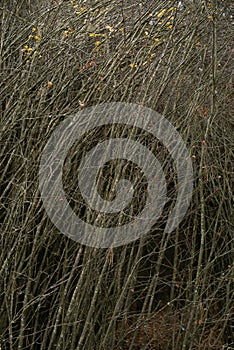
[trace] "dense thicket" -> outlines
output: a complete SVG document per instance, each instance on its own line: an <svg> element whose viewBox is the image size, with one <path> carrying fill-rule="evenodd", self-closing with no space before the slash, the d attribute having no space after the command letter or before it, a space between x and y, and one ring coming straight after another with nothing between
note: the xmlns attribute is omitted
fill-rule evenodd
<svg viewBox="0 0 234 350"><path fill-rule="evenodd" d="M0 286L0 349L61 349L65 350L150 349L165 350L232 349L233 289L233 164L234 158L232 92L232 3L228 1L181 1L145 0L55 1L3 0L0 5L1 23L1 81L0 156L1 172L0 193L1 197ZM42 151L54 128L72 113L97 104L110 101L133 103L152 108L165 116L181 134L193 159L195 185L192 202L186 216L177 229L170 234L164 234L165 224L163 220L142 238L125 246L109 249L97 249L80 245L60 233L49 219L43 206L38 187L39 162ZM109 130L98 130L86 137L82 151L76 144L67 161L63 185L72 198L78 163L83 153L101 138L108 137ZM175 195L174 168L170 158L166 164L167 180ZM141 177L140 170L130 166L127 171L130 178ZM135 199L140 209L144 202L144 185ZM158 160L169 155L159 144ZM103 172L105 185L114 167L114 162L111 169ZM150 141L144 133L140 139L149 145Z"/></svg>

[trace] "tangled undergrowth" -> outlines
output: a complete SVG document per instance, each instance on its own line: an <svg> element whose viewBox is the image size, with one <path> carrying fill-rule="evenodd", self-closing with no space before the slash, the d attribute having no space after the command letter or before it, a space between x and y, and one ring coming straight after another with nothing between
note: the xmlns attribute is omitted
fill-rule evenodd
<svg viewBox="0 0 234 350"><path fill-rule="evenodd" d="M200 349L207 350L233 349L233 341L233 187L234 125L232 105L232 3L228 1L168 1L158 0L130 1L111 0L89 1L2 1L0 6L1 22L1 116L0 120L1 146L1 182L0 187L1 203L0 306L0 350L26 349L99 350L115 349L190 350ZM106 249L97 249L83 246L61 234L50 221L43 206L38 185L39 162L42 151L54 128L71 114L104 102L120 102L133 103L153 109L164 115L179 131L188 148L193 162L195 183L192 202L186 216L176 230L169 234L164 234L165 220L140 239L125 246ZM122 130L105 130L96 131L87 136L83 144L75 145L65 164L64 185L69 196L77 203L74 181L82 155L94 144L108 137L112 131L121 134ZM166 170L172 198L177 192L173 180L175 169L164 148L154 140L153 146L160 161L167 157ZM141 178L140 171L130 165L125 172L130 178ZM144 198L143 185L134 199L140 209ZM101 173L105 185L116 164ZM146 134L140 134L141 140L150 146L151 141ZM76 212L85 210L78 205ZM104 197L108 186L104 185Z"/></svg>

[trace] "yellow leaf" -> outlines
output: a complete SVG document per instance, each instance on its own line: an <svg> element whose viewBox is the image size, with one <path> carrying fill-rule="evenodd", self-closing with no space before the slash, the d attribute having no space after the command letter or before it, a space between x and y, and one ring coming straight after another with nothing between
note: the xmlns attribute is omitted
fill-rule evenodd
<svg viewBox="0 0 234 350"><path fill-rule="evenodd" d="M107 25L106 24L106 29L107 29L111 32L115 31L114 30L111 26Z"/></svg>
<svg viewBox="0 0 234 350"><path fill-rule="evenodd" d="M75 14L79 14L77 15L84 13L87 9L84 7L83 6L80 10L75 12ZM74 6L73 5L73 7L74 7Z"/></svg>
<svg viewBox="0 0 234 350"><path fill-rule="evenodd" d="M175 10L176 12L177 8L175 7L171 7L166 11L169 12Z"/></svg>
<svg viewBox="0 0 234 350"><path fill-rule="evenodd" d="M107 35L105 34L93 33L89 33L89 36L92 37L107 37Z"/></svg>
<svg viewBox="0 0 234 350"><path fill-rule="evenodd" d="M165 14L166 10L167 9L164 9L157 14L157 18L160 18Z"/></svg>

